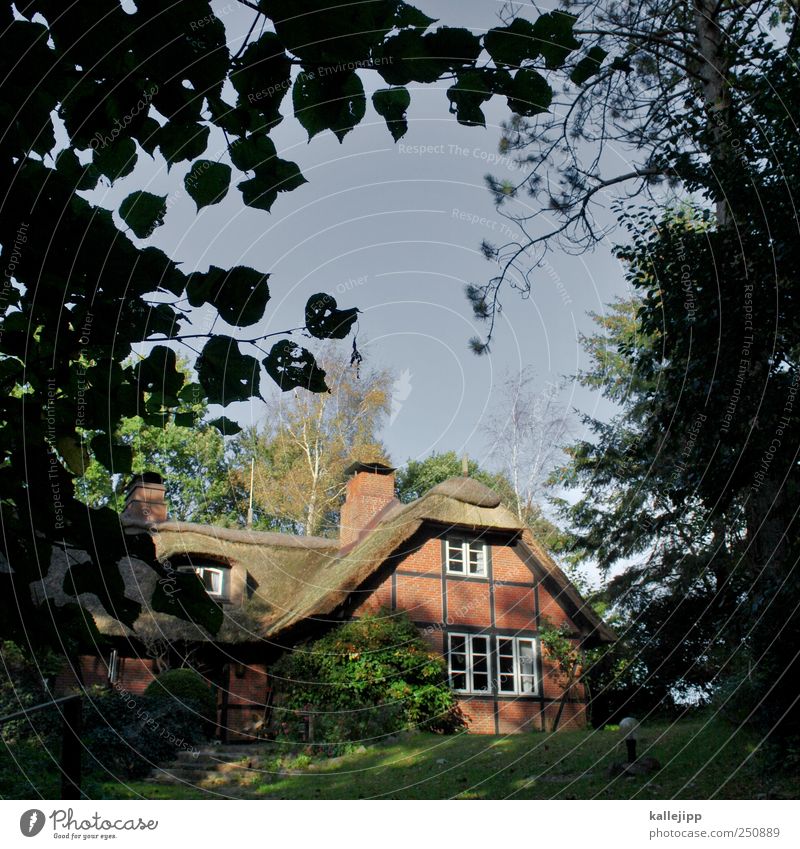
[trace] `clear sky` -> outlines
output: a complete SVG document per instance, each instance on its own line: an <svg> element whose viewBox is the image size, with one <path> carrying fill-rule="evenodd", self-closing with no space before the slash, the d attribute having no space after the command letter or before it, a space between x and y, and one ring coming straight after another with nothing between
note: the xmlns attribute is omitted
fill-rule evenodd
<svg viewBox="0 0 800 849"><path fill-rule="evenodd" d="M466 283L486 281L495 271L479 251L481 240L502 241L510 222L499 216L485 187L484 175L519 177L519 171L497 154L501 122L508 114L504 99L496 98L486 105L487 128L461 127L449 112L443 86L413 86L408 135L395 145L383 121L368 103L366 119L340 144L331 132L311 140L291 115L291 96L283 100L284 121L273 133L280 157L297 162L309 183L278 198L271 213L245 208L235 187L223 202L198 213L183 189L184 162L167 171L163 159L143 157L135 172L94 198L114 208L135 187L169 195L166 223L148 240L182 263L185 271L244 264L270 273L271 300L260 328L265 332L301 325L304 303L315 292L333 293L342 307L360 307L359 332L367 362L391 368L402 377L397 389L397 414L382 434L395 463L450 449L481 459L486 443L479 431L502 373L532 365L542 386L572 373L583 363L577 334L593 329L586 312L599 310L625 287L621 270L606 248L578 258L551 254L551 267L538 273L529 300L506 291L503 315L490 356L478 358L468 350L467 340L485 329L474 322L463 292ZM418 0L417 7L446 24L467 26L478 31L498 25L497 13L502 4L489 0ZM252 21L253 12L230 0L214 3L223 17L234 51ZM231 404L224 412L244 424L257 423L270 413L268 403ZM587 412L595 411L597 397L568 385L563 401ZM213 137L205 157L226 160L223 139ZM383 82L372 72L363 75L368 92ZM275 389L266 377L262 381L265 394ZM250 328L238 332L240 337L254 334ZM201 328L205 318L193 317Z"/></svg>

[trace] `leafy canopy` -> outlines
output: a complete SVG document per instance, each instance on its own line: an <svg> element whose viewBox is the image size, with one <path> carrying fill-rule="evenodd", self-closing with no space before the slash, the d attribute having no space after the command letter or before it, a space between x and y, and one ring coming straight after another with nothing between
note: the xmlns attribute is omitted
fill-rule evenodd
<svg viewBox="0 0 800 849"><path fill-rule="evenodd" d="M242 267L187 274L167 254L145 242L171 215L166 199L139 186L124 199L116 215L81 193L132 176L142 156L158 157L179 175L199 211L237 191L245 206L274 211L280 194L305 184L298 164L281 158L269 134L289 109L311 136L331 130L341 141L367 114L362 74L376 74L395 92L375 100L394 139L402 135L409 83L454 79L465 89L453 103L458 118L479 124L479 105L489 93L507 97L510 105L545 102L547 91L527 66L555 67L551 49L525 61L526 69L490 68L479 61L485 39L460 27L433 27L434 21L401 0L384 0L333 7L319 0L239 2L255 21L243 45L233 53L228 47L224 18L205 0L172 3L138 0L132 10L115 0L65 4L54 0L0 2L0 125L0 240L4 265L0 329L0 503L3 513L3 556L12 568L0 570L0 620L7 635L20 635L37 622L28 587L46 573L54 544L94 553L96 539L103 539L103 560L84 570L84 592L94 590L131 623L139 605L123 602L120 583L106 576L121 557L131 554L153 561L145 541L123 536L113 510L88 511L75 498L75 469L86 450L115 475L130 475L134 456L121 436L121 421L139 416L148 427L166 423L186 383L172 351L180 342L200 349L196 364L199 388L209 404L227 405L259 395L263 370L285 390L297 387L324 393L327 378L309 350L285 338L262 345L272 335L256 330L245 340L232 331L259 325L270 299L267 270ZM304 316L309 332L320 338L343 338L353 325L354 309L314 295ZM234 329L220 334L196 330L185 313L186 298L191 307L208 306ZM567 36L575 19L555 12L560 50L578 49ZM140 343L149 343L143 361L125 364ZM539 34L545 41L554 37L548 22Z"/></svg>

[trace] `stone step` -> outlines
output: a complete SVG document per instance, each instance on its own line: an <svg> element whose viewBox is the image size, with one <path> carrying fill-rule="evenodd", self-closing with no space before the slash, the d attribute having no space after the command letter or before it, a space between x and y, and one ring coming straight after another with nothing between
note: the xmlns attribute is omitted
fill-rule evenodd
<svg viewBox="0 0 800 849"><path fill-rule="evenodd" d="M235 759L252 756L262 756L276 752L275 744L260 744L258 745L249 745L206 748L194 750L182 750L177 753L177 758L181 760L207 757L220 760Z"/></svg>
<svg viewBox="0 0 800 849"><path fill-rule="evenodd" d="M278 751L274 744L268 744L208 747L198 751L182 750L176 754L175 760L154 770L148 780L152 783L174 783L193 784L199 786L207 782L220 782L249 779L255 777L263 777L265 781L275 774L260 768L262 761L275 755Z"/></svg>
<svg viewBox="0 0 800 849"><path fill-rule="evenodd" d="M218 769L222 771L232 768L251 767L257 767L269 759L252 756L251 757L232 759L199 758L195 759L179 759L163 765L162 768L169 769L173 768L201 770L206 769Z"/></svg>
<svg viewBox="0 0 800 849"><path fill-rule="evenodd" d="M155 771L148 779L149 783L168 784L189 784L197 786L201 786L207 783L220 783L250 781L254 779L268 783L277 777L274 772L240 769L221 772L214 770L200 770L171 769Z"/></svg>

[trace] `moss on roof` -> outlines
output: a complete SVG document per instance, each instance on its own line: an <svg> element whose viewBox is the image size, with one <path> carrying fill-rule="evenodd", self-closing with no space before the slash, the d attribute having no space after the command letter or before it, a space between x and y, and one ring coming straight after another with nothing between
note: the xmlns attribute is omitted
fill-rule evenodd
<svg viewBox="0 0 800 849"><path fill-rule="evenodd" d="M581 632L603 642L615 639L613 632L600 620L545 550L511 512L501 504L496 492L471 478L452 478L438 485L411 504L391 503L355 542L342 548L337 540L228 529L182 522L165 522L148 526L158 559L163 562L178 556L199 555L244 567L249 577L249 599L240 607L226 604L223 628L215 638L196 625L151 610L146 602L131 631L104 611L95 597L84 599L100 631L109 635L208 641L232 643L272 638L303 621L332 615L396 551L410 540L426 522L435 522L441 534L449 528L503 531L521 540L557 591L557 596L571 608ZM157 579L152 569L140 561L120 563L128 597L141 601L150 598ZM56 575L51 587L59 582Z"/></svg>

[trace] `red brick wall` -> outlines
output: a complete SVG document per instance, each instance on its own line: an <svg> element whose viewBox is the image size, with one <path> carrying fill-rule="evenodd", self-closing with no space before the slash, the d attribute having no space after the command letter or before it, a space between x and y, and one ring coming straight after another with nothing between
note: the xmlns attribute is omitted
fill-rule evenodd
<svg viewBox="0 0 800 849"><path fill-rule="evenodd" d="M444 568L441 539L432 538L397 562L394 572L394 597L392 591L392 575L387 576L355 607L354 616L377 612L381 607L406 611L419 626L426 641L434 651L444 653L446 647L445 632L463 627L469 630L479 629L489 634L504 633L520 636L536 636L536 601L538 596L540 617L546 615L554 625L574 626L559 603L534 576L530 569L511 545L491 545L492 580L466 579L446 575L446 614L443 603L442 582ZM470 730L475 733L511 733L542 728L553 720L564 689L565 677L557 673L547 658L542 657L541 694L532 698L461 697L458 702L469 719ZM569 702L565 706L560 725L563 729L585 725L585 705ZM570 699L584 699L583 687L575 687Z"/></svg>
<svg viewBox="0 0 800 849"><path fill-rule="evenodd" d="M498 731L502 734L515 733L521 731L541 730L541 706L539 702L526 699L507 700L498 700Z"/></svg>
<svg viewBox="0 0 800 849"><path fill-rule="evenodd" d="M379 512L394 499L394 475L363 472L357 472L347 481L345 502L342 506L340 517L340 538L343 545L353 542L360 533Z"/></svg>
<svg viewBox="0 0 800 849"><path fill-rule="evenodd" d="M532 574L529 568L519 557L512 547L505 546L492 546L492 564L493 576L496 581L508 581L532 584Z"/></svg>
<svg viewBox="0 0 800 849"><path fill-rule="evenodd" d="M266 666L262 664L254 664L250 665L230 663L227 681L227 694L220 693L218 701L220 724L224 725L225 736L229 742L236 742L256 739L262 729L257 726L264 720L264 707L267 701L270 686ZM227 718L223 717L223 705L227 701L227 708L224 712Z"/></svg>
<svg viewBox="0 0 800 849"><path fill-rule="evenodd" d="M468 721L468 726L471 733L488 734L495 734L494 700L488 699L461 697L458 702Z"/></svg>
<svg viewBox="0 0 800 849"><path fill-rule="evenodd" d="M561 600L552 596L544 586L540 585L539 594L540 613L542 620L548 620L557 627L564 625L575 631L575 625L567 615L561 604Z"/></svg>
<svg viewBox="0 0 800 849"><path fill-rule="evenodd" d="M496 585L495 590L495 614L496 628L531 631L536 629L535 606L535 600L533 587L525 588L514 586Z"/></svg>
<svg viewBox="0 0 800 849"><path fill-rule="evenodd" d="M56 677L55 691L58 696L77 689L108 685L108 662L110 651L103 656L83 656L79 657L81 682L75 670L66 665ZM133 694L142 694L155 676L154 663L151 659L132 657L124 657L120 655L118 660L117 688Z"/></svg>

